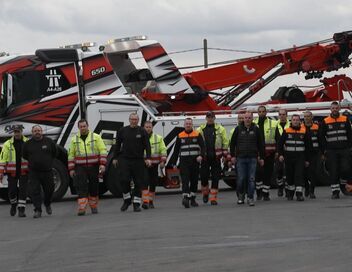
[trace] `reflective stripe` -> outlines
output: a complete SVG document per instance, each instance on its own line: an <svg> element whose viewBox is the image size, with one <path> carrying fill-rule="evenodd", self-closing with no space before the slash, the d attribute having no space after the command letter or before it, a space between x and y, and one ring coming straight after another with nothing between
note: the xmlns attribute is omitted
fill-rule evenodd
<svg viewBox="0 0 352 272"><path fill-rule="evenodd" d="M133 204L134 203L140 204L141 202L141 198L139 197L134 196L133 200Z"/></svg>
<svg viewBox="0 0 352 272"><path fill-rule="evenodd" d="M341 133L345 134L346 132L346 130L336 130L332 131L329 131L325 134L329 135Z"/></svg>
<svg viewBox="0 0 352 272"><path fill-rule="evenodd" d="M313 147L319 147L319 144L314 142L313 145Z"/></svg>
<svg viewBox="0 0 352 272"><path fill-rule="evenodd" d="M301 186L297 186L296 188L296 192L303 192L303 187Z"/></svg>
<svg viewBox="0 0 352 272"><path fill-rule="evenodd" d="M196 193L194 192L190 192L190 197L195 196L196 196Z"/></svg>
<svg viewBox="0 0 352 272"><path fill-rule="evenodd" d="M201 147L197 144L191 144L189 145L185 145L181 146L181 150L184 149L195 148L199 148Z"/></svg>
<svg viewBox="0 0 352 272"><path fill-rule="evenodd" d="M326 141L329 142L340 141L347 140L347 136L340 136L336 137L330 137L326 138Z"/></svg>
<svg viewBox="0 0 352 272"><path fill-rule="evenodd" d="M304 142L305 141L297 141L291 140L287 140L286 139L285 144L302 144L303 146Z"/></svg>
<svg viewBox="0 0 352 272"><path fill-rule="evenodd" d="M263 185L262 188L263 193L269 193L270 188L271 187L267 185Z"/></svg>
<svg viewBox="0 0 352 272"><path fill-rule="evenodd" d="M123 194L123 199L130 199L131 198L131 194L129 193L125 193L127 194Z"/></svg>
<svg viewBox="0 0 352 272"><path fill-rule="evenodd" d="M285 147L285 151L305 151L305 147L295 147L287 146L289 147Z"/></svg>
<svg viewBox="0 0 352 272"><path fill-rule="evenodd" d="M319 139L315 136L312 136L311 138L312 140L316 140Z"/></svg>
<svg viewBox="0 0 352 272"><path fill-rule="evenodd" d="M185 152L180 152L180 156L193 156L200 155L200 152L198 151L183 151Z"/></svg>
<svg viewBox="0 0 352 272"><path fill-rule="evenodd" d="M295 186L293 185L288 185L287 188L287 190L292 191L296 190L295 189Z"/></svg>
<svg viewBox="0 0 352 272"><path fill-rule="evenodd" d="M331 188L340 188L340 185L338 184L333 184L332 183Z"/></svg>

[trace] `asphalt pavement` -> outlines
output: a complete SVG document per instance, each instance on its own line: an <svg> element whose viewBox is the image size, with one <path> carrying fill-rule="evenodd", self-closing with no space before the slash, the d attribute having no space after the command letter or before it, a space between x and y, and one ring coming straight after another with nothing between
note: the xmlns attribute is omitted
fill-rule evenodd
<svg viewBox="0 0 352 272"><path fill-rule="evenodd" d="M302 202L290 201L276 197L276 190L272 191L272 200L268 202L258 201L255 207L235 204L235 191L220 191L218 206L205 205L198 199L200 206L196 208L184 209L181 205L181 194L159 194L155 203L156 209L134 213L131 208L125 213L120 212L121 199L109 198L101 200L98 215L76 216L76 203L69 200L53 204L53 216L44 215L39 219L32 219L32 207L27 208L27 218L9 217L9 206L2 203L0 207L0 270L5 272L20 271L52 272L61 271L169 271L259 271L263 272L332 271L349 272L352 268L352 197L343 196L338 200L331 200L329 187L317 189L317 199Z"/></svg>

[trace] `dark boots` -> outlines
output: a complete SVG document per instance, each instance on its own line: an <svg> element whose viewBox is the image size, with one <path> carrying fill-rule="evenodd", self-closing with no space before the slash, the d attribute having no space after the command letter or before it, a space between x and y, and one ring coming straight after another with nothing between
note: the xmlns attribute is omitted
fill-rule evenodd
<svg viewBox="0 0 352 272"><path fill-rule="evenodd" d="M191 196L190 201L190 205L193 207L198 207L199 206L195 199L196 199L196 196Z"/></svg>
<svg viewBox="0 0 352 272"><path fill-rule="evenodd" d="M17 211L17 204L15 203L13 204L11 204L10 213L11 216L15 216Z"/></svg>
<svg viewBox="0 0 352 272"><path fill-rule="evenodd" d="M123 205L122 205L120 209L122 212L126 211L131 204L132 202L131 203L131 198L127 198L129 199L124 199Z"/></svg>
<svg viewBox="0 0 352 272"><path fill-rule="evenodd" d="M25 211L25 207L19 207L18 210L18 217L26 217Z"/></svg>

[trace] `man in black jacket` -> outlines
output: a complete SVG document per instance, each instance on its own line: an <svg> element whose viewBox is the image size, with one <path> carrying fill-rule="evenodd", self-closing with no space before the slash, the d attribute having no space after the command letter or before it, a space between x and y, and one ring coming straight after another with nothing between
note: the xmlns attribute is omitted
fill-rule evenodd
<svg viewBox="0 0 352 272"><path fill-rule="evenodd" d="M144 128L138 126L139 116L135 113L131 113L129 117L130 125L120 129L116 140L116 144L113 156L113 163L115 167L119 166L124 202L120 210L125 212L132 203L131 194L131 179L134 183L134 189L133 208L135 212L141 212L141 187L143 183L145 167L145 163L147 167L151 167L151 150L149 138ZM144 152L146 152L146 158L144 161Z"/></svg>
<svg viewBox="0 0 352 272"><path fill-rule="evenodd" d="M248 195L248 203L250 206L254 206L255 177L258 156L260 166L264 166L264 140L257 126L253 122L253 116L251 112L246 112L244 116L244 124L237 126L231 139L230 148L233 163L237 163L237 169L238 173L237 180L238 204L244 204L244 193L245 195L244 187L246 183L248 187L246 191Z"/></svg>
<svg viewBox="0 0 352 272"><path fill-rule="evenodd" d="M182 205L186 208L195 207L199 206L195 199L197 190L199 174L199 166L202 161L205 154L205 148L204 141L202 137L198 131L193 129L193 122L191 118L186 118L184 122L184 131L178 134L175 145L174 150L174 154L176 154L171 164L175 165L178 158L179 158L179 162L181 178L182 182L182 190L183 196Z"/></svg>
<svg viewBox="0 0 352 272"><path fill-rule="evenodd" d="M293 200L294 195L296 191L297 201L304 201L303 193L304 179L304 174L305 166L309 167L308 156L311 149L311 140L309 136L306 131L305 127L300 124L300 115L293 115L291 119L291 123L290 127L285 129L280 139L278 147L279 159L280 162L285 162L285 166L287 178L287 194L286 196L288 200Z"/></svg>
<svg viewBox="0 0 352 272"><path fill-rule="evenodd" d="M54 183L52 169L54 160L57 154L57 148L55 143L49 138L43 136L42 126L36 125L32 127L32 138L24 144L23 151L23 158L28 160L29 170L29 185L32 195L32 199L34 207L34 218L40 218L42 213L42 202L41 187L44 192L44 203L47 214L52 215L51 201L54 190Z"/></svg>

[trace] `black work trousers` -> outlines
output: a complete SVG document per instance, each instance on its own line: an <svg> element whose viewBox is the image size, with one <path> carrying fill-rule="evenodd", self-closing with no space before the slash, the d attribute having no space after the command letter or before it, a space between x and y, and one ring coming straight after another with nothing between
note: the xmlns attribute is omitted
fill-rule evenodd
<svg viewBox="0 0 352 272"><path fill-rule="evenodd" d="M304 184L305 164L305 156L304 152L295 152L295 154L285 154L285 165L287 180L287 189L292 192L296 191L298 193L302 193Z"/></svg>
<svg viewBox="0 0 352 272"><path fill-rule="evenodd" d="M196 193L198 188L199 170L199 164L196 160L196 157L192 156L188 157L181 157L180 160L180 172L182 183L182 192L184 196L188 195L189 196L195 196Z"/></svg>
<svg viewBox="0 0 352 272"><path fill-rule="evenodd" d="M41 193L43 189L44 195L44 205L46 206L50 206L54 190L54 182L53 175L52 171L43 172L39 171L31 170L29 172L29 186L31 193L32 200L34 207L35 211L40 211L41 213L42 209L41 207L43 201Z"/></svg>
<svg viewBox="0 0 352 272"><path fill-rule="evenodd" d="M326 161L329 174L329 177L332 191L339 191L340 178L345 179L347 179L350 175L350 150L348 149L338 149L334 150L327 150L326 153Z"/></svg>
<svg viewBox="0 0 352 272"><path fill-rule="evenodd" d="M320 160L321 154L320 152L313 152L309 154L308 158L309 166L305 168L305 190L310 193L314 193L314 190L318 181L318 172L320 168L321 158Z"/></svg>
<svg viewBox="0 0 352 272"><path fill-rule="evenodd" d="M264 164L263 168L262 166L257 167L257 173L256 184L257 190L263 189L262 190L264 194L269 194L270 189L271 185L271 180L273 172L275 155L276 154L272 153L264 158Z"/></svg>
<svg viewBox="0 0 352 272"><path fill-rule="evenodd" d="M95 197L98 196L99 190L99 165L96 165L88 167L77 165L76 164L75 171L76 174L75 179L75 186L77 190L79 199L80 198L86 198L89 196Z"/></svg>
<svg viewBox="0 0 352 272"><path fill-rule="evenodd" d="M125 199L131 198L131 182L133 179L134 185L134 202L140 203L141 193L141 189L143 185L144 181L145 173L145 166L144 159L118 158L119 167L119 171L121 176L121 182L123 194Z"/></svg>
<svg viewBox="0 0 352 272"><path fill-rule="evenodd" d="M28 176L26 175L22 175L19 177L15 177L8 175L8 192L9 200L11 204L19 204L19 208L21 206L25 206L27 195Z"/></svg>
<svg viewBox="0 0 352 272"><path fill-rule="evenodd" d="M158 164L154 164L150 167L145 167L145 181L143 185L143 190L147 190L149 186L149 191L151 192L155 192L156 187L158 183L159 176L158 175L158 169L159 165Z"/></svg>
<svg viewBox="0 0 352 272"><path fill-rule="evenodd" d="M221 163L220 159L214 158L206 158L206 159L202 161L200 172L201 181L201 185L205 187L209 185L209 178L211 174L211 181L212 179L211 188L214 189L218 189L218 186L221 175Z"/></svg>

